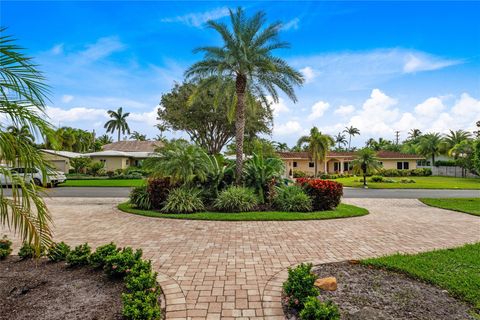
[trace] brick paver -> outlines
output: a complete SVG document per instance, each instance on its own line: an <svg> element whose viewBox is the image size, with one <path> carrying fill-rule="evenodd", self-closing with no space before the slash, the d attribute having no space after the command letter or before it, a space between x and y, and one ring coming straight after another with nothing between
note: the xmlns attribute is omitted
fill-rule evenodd
<svg viewBox="0 0 480 320"><path fill-rule="evenodd" d="M416 200L400 199L347 199L346 202L368 208L371 214L363 217L318 221L262 222L242 222L196 221L151 218L123 213L116 209L116 204L122 199L109 199L56 198L47 200L54 219L55 239L75 245L88 241L94 247L114 240L120 246L127 245L143 249L145 257L151 259L155 270L159 272L159 281L166 296L167 319L284 319L280 302L281 286L286 277L286 268L301 262L320 263L377 256L397 252L417 252L440 248L457 246L469 242L480 241L480 217L428 207ZM18 249L20 241L16 239L13 246ZM0 228L0 234L7 232Z"/></svg>

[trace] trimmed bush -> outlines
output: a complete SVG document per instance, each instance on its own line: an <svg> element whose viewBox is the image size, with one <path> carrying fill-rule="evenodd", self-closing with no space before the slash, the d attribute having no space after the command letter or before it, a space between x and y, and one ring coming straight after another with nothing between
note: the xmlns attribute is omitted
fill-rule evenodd
<svg viewBox="0 0 480 320"><path fill-rule="evenodd" d="M5 234L1 240L0 238L0 260L2 260L6 258L12 251L11 245L12 247L12 242L8 239L6 235Z"/></svg>
<svg viewBox="0 0 480 320"><path fill-rule="evenodd" d="M56 243L54 244L48 249L47 254L48 259L53 262L65 261L70 251L70 246L69 246L63 242L59 242L61 243Z"/></svg>
<svg viewBox="0 0 480 320"><path fill-rule="evenodd" d="M371 182L383 182L384 178L381 176L372 176L370 179Z"/></svg>
<svg viewBox="0 0 480 320"><path fill-rule="evenodd" d="M297 180L297 184L302 187L312 200L313 211L317 211L332 210L336 208L340 203L343 192L343 185L339 183L332 181L327 180L315 179L299 178Z"/></svg>
<svg viewBox="0 0 480 320"><path fill-rule="evenodd" d="M89 261L89 257L91 252L91 248L87 243L83 244L75 247L74 249L70 251L66 258L66 261L69 266L74 267L79 266L88 265Z"/></svg>
<svg viewBox="0 0 480 320"><path fill-rule="evenodd" d="M161 311L158 302L158 298L159 294L158 290L156 291L136 291L132 293L122 293L123 308L122 313L127 319L138 320L146 320L159 319L161 315Z"/></svg>
<svg viewBox="0 0 480 320"><path fill-rule="evenodd" d="M300 311L299 315L301 320L336 320L340 319L340 315L338 307L330 301L324 303L318 300L318 297L308 297L305 303L303 310Z"/></svg>
<svg viewBox="0 0 480 320"><path fill-rule="evenodd" d="M151 267L151 261L141 260L136 263L128 274L125 278L125 284L128 292L151 290L149 289L153 288L157 289L157 284L156 280L157 274L156 272L152 272Z"/></svg>
<svg viewBox="0 0 480 320"><path fill-rule="evenodd" d="M18 254L19 257L23 260L27 259L31 259L35 257L36 255L36 251L34 247L34 246L27 242L23 242L22 246L19 251ZM41 256L43 252L40 252L40 254ZM40 250L43 251L43 250L44 249Z"/></svg>
<svg viewBox="0 0 480 320"><path fill-rule="evenodd" d="M242 212L251 211L255 208L258 203L258 199L253 190L248 188L232 186L221 192L215 201L214 206L217 210L227 212Z"/></svg>
<svg viewBox="0 0 480 320"><path fill-rule="evenodd" d="M89 258L89 263L95 268L103 268L106 262L107 257L112 256L110 255L115 255L120 249L119 250L113 242L112 243L106 244L97 248L96 251L91 254Z"/></svg>
<svg viewBox="0 0 480 320"><path fill-rule="evenodd" d="M307 177L307 173L305 171L297 170L293 170L293 178L303 178Z"/></svg>
<svg viewBox="0 0 480 320"><path fill-rule="evenodd" d="M152 207L150 199L150 196L147 189L147 186L138 186L140 187L135 187L130 193L129 198L130 202L134 207L147 210L151 208Z"/></svg>
<svg viewBox="0 0 480 320"><path fill-rule="evenodd" d="M309 297L315 297L319 295L319 291L314 285L316 279L316 275L311 272L312 264L303 264L303 263L294 268L288 268L288 278L283 284L283 289L286 296L286 302L289 307L299 310L303 309L304 305L307 301Z"/></svg>
<svg viewBox="0 0 480 320"><path fill-rule="evenodd" d="M416 181L412 179L404 178L403 177L400 181L400 183L416 183Z"/></svg>
<svg viewBox="0 0 480 320"><path fill-rule="evenodd" d="M176 189L171 190L168 196L162 211L168 213L191 213L204 210L205 209L204 205L200 196L201 190L195 189L185 188L181 187Z"/></svg>
<svg viewBox="0 0 480 320"><path fill-rule="evenodd" d="M312 200L300 187L296 186L286 186L288 187L278 188L276 196L274 200L274 204L276 208L282 211L291 212L307 212L312 211Z"/></svg>
<svg viewBox="0 0 480 320"><path fill-rule="evenodd" d="M109 276L114 277L123 277L130 272L132 268L137 262L141 260L142 254L142 250L138 249L134 252L132 248L126 247L112 255L106 256L104 263L104 270Z"/></svg>
<svg viewBox="0 0 480 320"><path fill-rule="evenodd" d="M178 184L172 184L170 178L166 177L167 178L152 178L148 180L147 185L147 193L148 191L151 207L154 209L161 209L163 206L167 198L170 191L178 186Z"/></svg>
<svg viewBox="0 0 480 320"><path fill-rule="evenodd" d="M404 169L401 170L397 169L381 169L378 171L378 175L386 177L398 177L419 176L431 176L433 171L429 168L419 168L417 169L412 169L408 170Z"/></svg>

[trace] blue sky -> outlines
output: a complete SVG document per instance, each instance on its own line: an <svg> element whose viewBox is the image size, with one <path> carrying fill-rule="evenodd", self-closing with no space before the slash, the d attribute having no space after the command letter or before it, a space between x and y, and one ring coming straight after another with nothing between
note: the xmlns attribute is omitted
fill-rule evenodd
<svg viewBox="0 0 480 320"><path fill-rule="evenodd" d="M130 123L132 129L155 137L156 110L162 94L169 91L175 81L182 81L184 69L202 57L191 52L197 46L221 44L218 35L203 25L207 19L227 20L228 8L243 7L251 14L259 10L265 11L270 22L279 20L285 23L280 37L291 43L291 49L278 51L279 55L304 74L307 83L297 90L299 101L295 104L284 97L274 106L275 115L272 139L292 144L314 124L327 133L336 134L346 126L353 125L360 128L362 136L354 138L353 144L360 145L368 138L382 136L391 140L398 129L404 139L409 129L418 128L424 131L445 131L449 129L473 129L475 121L480 118L480 2L283 2L213 2L126 2L40 2L1 1L1 22L36 61L45 73L52 88L48 112L53 125L74 126L102 133L107 110L121 107L131 112ZM177 132L169 135L178 137L183 135Z"/></svg>

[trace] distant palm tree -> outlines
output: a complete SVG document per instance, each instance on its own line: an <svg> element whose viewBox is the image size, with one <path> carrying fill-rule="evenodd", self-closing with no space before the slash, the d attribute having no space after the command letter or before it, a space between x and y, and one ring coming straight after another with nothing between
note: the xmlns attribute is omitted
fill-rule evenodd
<svg viewBox="0 0 480 320"><path fill-rule="evenodd" d="M24 125L20 127L15 126L11 126L7 127L7 132L17 137L17 138L29 143L32 144L34 143L35 139L33 135L30 130L29 126L25 125Z"/></svg>
<svg viewBox="0 0 480 320"><path fill-rule="evenodd" d="M289 151L289 148L287 144L288 143L274 142L274 144L276 151L282 152Z"/></svg>
<svg viewBox="0 0 480 320"><path fill-rule="evenodd" d="M421 136L422 134L421 130L419 129L411 129L408 134L408 139L410 140L414 140Z"/></svg>
<svg viewBox="0 0 480 320"><path fill-rule="evenodd" d="M301 85L303 81L302 74L291 67L284 60L273 55L272 51L277 49L288 48L289 44L278 40L278 34L281 29L281 23L277 22L266 26L265 12L258 12L252 17L247 17L243 9L239 8L235 11L230 10L230 28L225 24L209 20L206 25L219 33L223 42L221 46L200 47L194 51L204 53L204 59L191 66L186 72L186 76L197 80L212 77L216 78L218 82L222 82L226 79L235 82L235 94L236 98L235 117L236 169L236 183L240 184L242 178L244 145L245 119L245 108L250 96L255 96L261 99L264 103L268 103L266 94L270 95L275 103L279 101L277 88L284 92L295 103L297 99L294 90L294 85Z"/></svg>
<svg viewBox="0 0 480 320"><path fill-rule="evenodd" d="M113 142L113 141L112 137L106 134L104 134L100 136L95 140L98 142L102 145L109 144Z"/></svg>
<svg viewBox="0 0 480 320"><path fill-rule="evenodd" d="M315 177L317 176L318 170L318 159L325 163L327 153L330 148L334 143L333 139L330 135L323 134L319 131L317 127L313 127L310 131L310 134L307 136L303 136L297 141L297 146L301 147L302 144L307 144L310 154L314 162L314 167Z"/></svg>
<svg viewBox="0 0 480 320"><path fill-rule="evenodd" d="M136 131L135 131L131 134L130 138L138 141L146 141L146 135L144 134L142 134Z"/></svg>
<svg viewBox="0 0 480 320"><path fill-rule="evenodd" d="M381 165L376 155L375 151L369 148L363 148L357 152L357 157L352 161L353 173L361 173L363 177L363 185L365 189L367 186L366 180L366 176L375 172L381 167Z"/></svg>
<svg viewBox="0 0 480 320"><path fill-rule="evenodd" d="M445 135L444 140L443 148L442 152L443 151L449 155L451 155L455 147L455 146L460 144L464 141L468 141L471 137L471 133L463 130L458 130L454 131L449 129L449 133Z"/></svg>
<svg viewBox="0 0 480 320"><path fill-rule="evenodd" d="M340 131L335 137L334 135L335 143L338 144L338 148L341 149L342 144L344 146L347 142L345 135L343 135Z"/></svg>
<svg viewBox="0 0 480 320"><path fill-rule="evenodd" d="M121 107L116 111L117 112L110 110L107 112L112 119L112 120L107 121L103 127L107 129L106 133L113 133L118 130L118 141L120 141L120 135L125 133L130 134L130 129L126 120L130 113L123 113L123 111Z"/></svg>
<svg viewBox="0 0 480 320"><path fill-rule="evenodd" d="M421 137L417 146L417 152L422 155L426 157L431 156L432 160L432 166L435 165L435 156L440 154L442 149L442 145L444 142L443 137L438 133L427 133Z"/></svg>
<svg viewBox="0 0 480 320"><path fill-rule="evenodd" d="M348 148L350 151L351 145L351 140L352 136L358 135L360 134L360 130L359 129L352 126L348 127L345 127L345 130L343 132L347 133L349 136Z"/></svg>

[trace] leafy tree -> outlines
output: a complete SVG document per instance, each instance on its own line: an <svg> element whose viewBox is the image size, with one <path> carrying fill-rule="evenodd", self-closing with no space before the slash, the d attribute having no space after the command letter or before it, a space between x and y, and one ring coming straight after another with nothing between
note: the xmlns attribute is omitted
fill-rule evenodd
<svg viewBox="0 0 480 320"><path fill-rule="evenodd" d="M369 174L375 173L381 166L381 165L376 155L375 151L369 148L363 148L357 152L357 156L352 162L353 172L362 174L363 178L363 185L365 189L367 187L366 176Z"/></svg>
<svg viewBox="0 0 480 320"><path fill-rule="evenodd" d="M351 126L349 127L345 127L345 130L343 132L347 133L349 136L348 148L350 151L351 147L351 138L356 135L358 135L360 134L360 130L358 128Z"/></svg>
<svg viewBox="0 0 480 320"><path fill-rule="evenodd" d="M256 138L246 140L244 146L244 154L247 155L260 154L266 157L277 157L277 151L273 142L267 139L254 137ZM233 155L231 154L236 154L236 144L232 143L227 146L226 154Z"/></svg>
<svg viewBox="0 0 480 320"><path fill-rule="evenodd" d="M282 160L276 157L265 158L263 155L254 153L252 157L245 162L244 170L245 184L249 187L254 188L259 196L260 203L265 203L265 200L268 199L271 194L269 192L273 188L275 180L279 180L284 170L284 165Z"/></svg>
<svg viewBox="0 0 480 320"><path fill-rule="evenodd" d="M477 139L474 144L473 157L473 166L476 171L476 173L480 175L480 139Z"/></svg>
<svg viewBox="0 0 480 320"><path fill-rule="evenodd" d="M176 84L171 92L164 94L161 99L162 108L158 109L158 119L162 121L160 125L164 125L176 130L184 131L189 135L190 139L200 146L205 149L211 154L219 154L224 146L235 137L235 124L231 120L231 97L221 96L219 98L217 88L214 83L203 80L199 84L191 83ZM271 132L272 112L268 105L262 105L260 101L253 99L246 109L246 115L245 135L251 138L255 137L260 133L264 133L268 134Z"/></svg>
<svg viewBox="0 0 480 320"><path fill-rule="evenodd" d="M69 127L60 127L55 132L56 148L67 151L80 152L84 152L94 150L94 137L93 133L80 129ZM51 149L56 149L48 138L45 142L46 148Z"/></svg>
<svg viewBox="0 0 480 320"><path fill-rule="evenodd" d="M20 136L6 130L6 126L12 125L17 128L27 127L31 133L36 133L53 140L53 131L50 124L46 121L45 100L49 89L44 83L45 79L30 57L24 55L22 48L17 45L12 37L5 34L6 28L0 28L0 119L0 163L11 165L19 163L28 170L32 168L39 168L45 180L48 165L45 161L37 148L31 143ZM42 247L48 247L52 241L50 226L51 219L47 207L34 183L27 183L20 177L14 174L4 166L0 166L0 175L4 176L6 180L12 182L12 193L7 197L3 190L4 186L0 185L0 223L9 226L18 233L24 241L32 244L39 255Z"/></svg>
<svg viewBox="0 0 480 320"><path fill-rule="evenodd" d="M93 176L97 176L103 173L105 168L105 164L101 162L92 162L94 163L90 163L88 167L88 172Z"/></svg>
<svg viewBox="0 0 480 320"><path fill-rule="evenodd" d="M146 141L147 139L146 135L144 134L142 134L136 131L135 131L131 134L130 138L138 141Z"/></svg>
<svg viewBox="0 0 480 320"><path fill-rule="evenodd" d="M442 136L438 133L427 133L421 137L417 145L417 152L422 155L426 157L430 157L431 155L432 161L432 165L436 164L435 163L435 157L441 153L442 148L442 144L444 141Z"/></svg>
<svg viewBox="0 0 480 320"><path fill-rule="evenodd" d="M310 135L300 137L297 143L299 147L306 143L310 153L314 162L314 168L315 176L317 176L318 168L318 160L325 162L327 153L330 148L334 143L333 139L330 135L323 134L319 131L317 127L313 127L310 131Z"/></svg>
<svg viewBox="0 0 480 320"><path fill-rule="evenodd" d="M344 146L345 146L347 142L345 135L344 135L340 132L335 136L334 137L335 143L338 145L338 149L341 150L343 145Z"/></svg>
<svg viewBox="0 0 480 320"><path fill-rule="evenodd" d="M385 139L381 137L378 140L378 141L372 138L368 139L366 143L366 147L371 149L375 151L379 151L383 150L388 151L400 151L401 147L395 144L390 140Z"/></svg>
<svg viewBox="0 0 480 320"><path fill-rule="evenodd" d="M76 173L85 173L87 169L91 164L92 161L91 158L87 157L77 157L79 158L74 158L70 159L70 164Z"/></svg>
<svg viewBox="0 0 480 320"><path fill-rule="evenodd" d="M127 122L126 118L128 117L130 113L128 112L123 114L123 110L121 106L117 111L110 110L107 112L108 114L112 119L106 122L104 126L107 130L107 133L114 133L116 130L118 133L118 140L116 141L120 141L120 135L125 133L130 134L130 129Z"/></svg>
<svg viewBox="0 0 480 320"><path fill-rule="evenodd" d="M462 175L465 175L466 170L474 171L475 167L474 162L475 150L476 146L474 141L470 139L465 139L454 145L449 151L449 155L454 157L457 163L462 169Z"/></svg>
<svg viewBox="0 0 480 320"><path fill-rule="evenodd" d="M293 69L283 59L276 57L271 53L275 50L288 47L288 43L279 41L278 34L282 24L278 22L266 26L266 17L264 12L258 12L252 17L247 17L243 9L239 8L235 11L230 10L230 17L231 29L226 24L216 22L211 20L207 22L207 26L218 32L222 38L223 44L218 47L211 46L198 48L196 52L204 52L204 59L191 66L186 72L187 77L195 79L205 79L211 77L216 77L219 83L225 82L225 78L235 82L235 96L236 104L235 111L236 173L237 184L240 184L243 170L243 146L246 120L245 111L249 96L256 96L266 103L266 92L270 95L275 103L279 101L277 89L283 91L294 103L297 99L294 91L294 85L300 85L304 82L301 73Z"/></svg>

